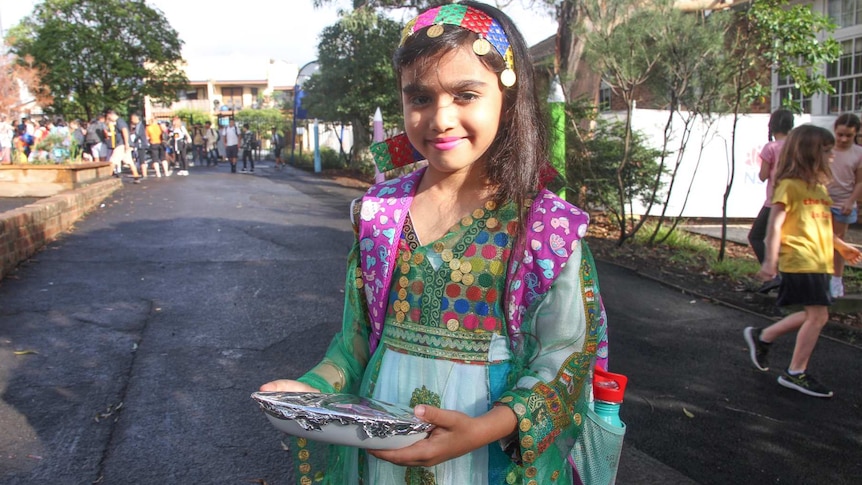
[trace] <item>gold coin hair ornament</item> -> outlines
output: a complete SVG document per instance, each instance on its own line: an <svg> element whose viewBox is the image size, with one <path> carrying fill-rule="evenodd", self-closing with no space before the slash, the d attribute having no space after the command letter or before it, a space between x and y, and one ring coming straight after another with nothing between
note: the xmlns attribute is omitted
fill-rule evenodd
<svg viewBox="0 0 862 485"><path fill-rule="evenodd" d="M407 23L402 32L402 37L399 46L403 46L408 38L426 28L425 34L430 38L436 38L442 35L444 31L443 25L453 25L476 33L479 37L472 45L473 52L479 56L487 55L493 47L505 61L506 69L500 73L500 81L503 86L510 87L515 84L514 59L510 43L499 22L480 10L459 4L448 4L427 10Z"/></svg>

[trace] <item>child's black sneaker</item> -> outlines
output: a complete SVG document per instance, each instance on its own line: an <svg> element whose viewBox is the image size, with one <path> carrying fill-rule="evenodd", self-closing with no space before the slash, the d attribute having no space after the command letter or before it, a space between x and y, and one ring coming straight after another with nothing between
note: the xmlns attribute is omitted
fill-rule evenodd
<svg viewBox="0 0 862 485"><path fill-rule="evenodd" d="M833 396L833 392L827 389L810 375L804 372L797 375L793 375L786 371L783 375L778 378L778 383L787 388L795 390L810 396L828 398Z"/></svg>
<svg viewBox="0 0 862 485"><path fill-rule="evenodd" d="M769 370L767 357L770 344L763 342L759 339L762 329L753 327L748 327L744 329L744 338L749 348L750 358L755 367L762 371L767 371Z"/></svg>

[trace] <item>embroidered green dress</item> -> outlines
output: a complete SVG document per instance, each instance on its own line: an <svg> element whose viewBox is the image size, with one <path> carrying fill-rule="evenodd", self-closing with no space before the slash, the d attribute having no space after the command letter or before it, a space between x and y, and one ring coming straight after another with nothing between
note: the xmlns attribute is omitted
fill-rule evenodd
<svg viewBox="0 0 862 485"><path fill-rule="evenodd" d="M595 323L590 323L587 293L593 294L592 261L579 243L570 261L582 264L568 264L540 303L529 309L521 328L528 337L518 353L513 352L506 331L505 311L503 306L507 269L512 255L517 218L513 204L499 208L492 201L465 217L437 241L419 241L408 218L400 238L381 342L373 355L369 355L369 328L358 261L360 254L357 242L350 255L343 329L333 341L322 362L299 380L327 392L351 392L402 405L429 404L479 417L496 405L508 405L518 417L518 432L506 443L496 443L430 468L402 467L380 460L354 448L317 446L304 440L296 440L295 459L299 483L366 484L527 484L572 483L571 469L566 460L586 410L583 384L596 354Z"/></svg>

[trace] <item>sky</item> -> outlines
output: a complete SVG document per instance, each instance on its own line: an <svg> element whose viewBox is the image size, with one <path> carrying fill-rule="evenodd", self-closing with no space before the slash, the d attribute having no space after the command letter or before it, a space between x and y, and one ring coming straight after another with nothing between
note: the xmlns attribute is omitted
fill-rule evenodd
<svg viewBox="0 0 862 485"><path fill-rule="evenodd" d="M348 0L339 0L331 6L315 9L311 0L147 0L149 4L161 10L184 42L183 55L190 64L210 62L227 57L255 61L273 59L300 66L315 59L318 36L322 29L336 22L338 8L348 8L352 3ZM513 18L530 46L556 33L557 22L540 7L530 8L531 0L507 0L511 4L503 10ZM5 32L33 10L36 0L0 0L0 24ZM405 21L415 14L406 10L393 14L396 20Z"/></svg>

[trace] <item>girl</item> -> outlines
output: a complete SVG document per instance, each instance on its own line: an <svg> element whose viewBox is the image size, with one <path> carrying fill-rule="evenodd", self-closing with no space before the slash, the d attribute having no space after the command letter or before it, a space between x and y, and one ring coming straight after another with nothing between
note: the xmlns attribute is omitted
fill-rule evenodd
<svg viewBox="0 0 862 485"><path fill-rule="evenodd" d="M310 483L321 478L332 484L504 484L573 483L573 472L566 460L585 418L589 377L597 353L604 354L603 315L593 261L582 238L588 221L584 213L545 190L538 190L540 170L547 166L546 130L525 41L507 16L486 4L464 2L432 8L408 23L394 59L403 105L406 134L371 148L384 170L423 158L428 167L372 187L354 210L358 238L349 258L343 327L318 365L297 380L278 380L263 385L260 391L346 392L413 407L417 417L436 425L428 439L399 450L375 451L330 447L328 460L308 441L296 440L297 483Z"/></svg>
<svg viewBox="0 0 862 485"><path fill-rule="evenodd" d="M833 175L832 179L828 185L828 192L833 201L833 205L831 209L833 231L837 238L844 238L849 225L857 222L857 201L862 195L862 147L855 144L856 137L862 127L862 121L855 115L851 113L844 113L837 118L834 124L834 131L836 140L834 161L831 168ZM830 284L830 288L833 298L844 296L843 274L845 263L841 255L836 253L834 257L834 272Z"/></svg>
<svg viewBox="0 0 862 485"><path fill-rule="evenodd" d="M747 327L743 332L749 348L751 361L762 371L768 370L767 357L770 343L780 336L797 330L796 343L791 361L785 373L777 379L780 385L816 397L830 397L834 394L807 373L808 363L820 333L828 319L828 307L831 303L829 276L833 270L833 247L850 262L862 260L862 253L833 235L830 208L832 203L825 185L831 177L830 166L835 139L829 131L812 125L804 125L791 131L782 150L775 176L776 181L766 240L766 255L757 277L767 280L773 278L782 270L777 305L802 305L804 309L788 316L766 328Z"/></svg>
<svg viewBox="0 0 862 485"><path fill-rule="evenodd" d="M793 113L785 109L779 109L772 113L768 122L769 141L760 152L759 157L761 162L759 174L760 181L766 181L766 199L747 236L751 246L760 264L764 262L765 240L774 186L774 175L781 149L788 134L794 125ZM778 286L780 280L776 279L765 283L759 291L766 292Z"/></svg>

